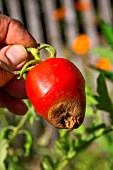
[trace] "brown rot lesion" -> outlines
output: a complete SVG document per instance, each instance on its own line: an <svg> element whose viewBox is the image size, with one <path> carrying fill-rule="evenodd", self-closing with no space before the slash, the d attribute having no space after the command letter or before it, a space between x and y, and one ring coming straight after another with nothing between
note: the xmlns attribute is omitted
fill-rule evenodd
<svg viewBox="0 0 113 170"><path fill-rule="evenodd" d="M56 127L62 129L67 129L68 132L79 127L82 123L84 119L85 109L85 104L81 104L76 100L72 100L70 101L66 101L55 104L49 111L48 115L48 119L51 124Z"/></svg>

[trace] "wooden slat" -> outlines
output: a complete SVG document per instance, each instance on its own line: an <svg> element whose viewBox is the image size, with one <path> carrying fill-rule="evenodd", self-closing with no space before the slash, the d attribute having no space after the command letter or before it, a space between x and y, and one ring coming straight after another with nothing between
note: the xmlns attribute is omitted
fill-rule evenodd
<svg viewBox="0 0 113 170"><path fill-rule="evenodd" d="M8 12L11 17L16 19L22 22L23 22L21 10L19 1L17 0L12 0L8 1L10 0L5 0L6 4L8 7Z"/></svg>
<svg viewBox="0 0 113 170"><path fill-rule="evenodd" d="M95 23L95 13L93 5L92 0L80 0L81 3L84 3L91 4L91 8L89 8L86 10L82 10L81 13L82 19L82 23L84 30L84 31L91 39L92 43L92 47L97 46L98 46L98 35ZM94 55L90 55L92 54L88 55L86 54L83 58L83 65L85 70L86 76L87 74L86 78L93 90L96 91L96 80L98 75L87 66L90 64L95 64L97 61L97 57Z"/></svg>
<svg viewBox="0 0 113 170"><path fill-rule="evenodd" d="M54 20L53 16L53 12L55 9L55 5L53 0L46 0L42 1L43 3L44 12L46 27L47 33L47 37L49 41L51 44L52 45L54 46L57 51L58 56L62 56L62 42L61 35L59 29L60 29L58 23Z"/></svg>
<svg viewBox="0 0 113 170"><path fill-rule="evenodd" d="M98 4L99 14L100 18L101 18L108 22L112 24L112 18L113 20L112 13L112 8L110 0L97 0Z"/></svg>
<svg viewBox="0 0 113 170"><path fill-rule="evenodd" d="M65 32L67 44L70 49L71 49L72 45L72 43L78 35L79 33L78 23L76 13L74 6L74 4L73 0L65 1L67 0L61 0L62 6L64 6L64 7L66 11L65 18L64 16L65 26L66 24L65 28ZM82 58L76 54L72 53L71 52L69 57L68 55L68 59L69 59L74 63L76 64L74 65L78 65L77 66L83 73L83 65Z"/></svg>
<svg viewBox="0 0 113 170"><path fill-rule="evenodd" d="M98 43L98 36L95 23L95 13L93 5L92 0L80 0L80 2L85 3L91 4L91 8L90 8L87 10L83 10L82 13L83 21L83 25L85 29L86 32L92 40L93 42L93 46L97 45Z"/></svg>
<svg viewBox="0 0 113 170"><path fill-rule="evenodd" d="M1 0L0 3L0 11L3 12L3 5Z"/></svg>
<svg viewBox="0 0 113 170"><path fill-rule="evenodd" d="M75 38L78 34L78 25L77 21L76 12L74 8L74 5L73 0L66 0L68 1L64 0L61 0L62 4L63 7L64 5L66 12L65 16L64 18L66 26L65 29L67 42L70 47L72 43Z"/></svg>
<svg viewBox="0 0 113 170"><path fill-rule="evenodd" d="M33 1L29 0L25 0L23 1L25 8L26 17L28 29L30 32L35 38L38 42L43 42L44 39L42 29L43 29L41 24L39 12L40 12L39 9L39 7L37 3L37 0L31 0Z"/></svg>

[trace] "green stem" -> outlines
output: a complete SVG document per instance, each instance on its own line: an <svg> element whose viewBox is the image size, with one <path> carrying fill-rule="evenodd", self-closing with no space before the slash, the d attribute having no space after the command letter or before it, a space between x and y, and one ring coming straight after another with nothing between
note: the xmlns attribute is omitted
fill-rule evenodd
<svg viewBox="0 0 113 170"><path fill-rule="evenodd" d="M42 60L32 60L26 63L21 70L19 74L19 76L18 79L22 78L23 75L25 72L30 70L30 68L32 68L32 67L28 67L29 65L38 64L42 62ZM28 67L28 68L27 68Z"/></svg>
<svg viewBox="0 0 113 170"><path fill-rule="evenodd" d="M42 60L37 60L33 59L35 60L31 60L26 63L22 68L21 70L17 71L10 71L6 68L2 66L2 69L7 72L11 74L18 75L19 75L18 79L22 78L22 77L24 73L29 71L33 66L29 67L27 66L35 64L38 64L42 62ZM28 68L27 68L27 67L28 67Z"/></svg>
<svg viewBox="0 0 113 170"><path fill-rule="evenodd" d="M41 58L39 56L39 50L36 48L27 48L27 51L31 53L35 59L36 60L41 60Z"/></svg>
<svg viewBox="0 0 113 170"><path fill-rule="evenodd" d="M27 113L26 115L22 117L21 121L19 123L15 128L12 135L11 140L13 140L17 135L20 129L22 128L26 121L28 117Z"/></svg>
<svg viewBox="0 0 113 170"><path fill-rule="evenodd" d="M57 53L53 46L49 46L51 45L41 43L40 45L39 43L39 51L43 49L45 49L49 54L49 58L51 58L56 57L56 53Z"/></svg>
<svg viewBox="0 0 113 170"><path fill-rule="evenodd" d="M26 122L27 118L28 118L28 114L26 114L26 115L22 117L21 121L19 123L16 128L17 128L17 130L21 129Z"/></svg>

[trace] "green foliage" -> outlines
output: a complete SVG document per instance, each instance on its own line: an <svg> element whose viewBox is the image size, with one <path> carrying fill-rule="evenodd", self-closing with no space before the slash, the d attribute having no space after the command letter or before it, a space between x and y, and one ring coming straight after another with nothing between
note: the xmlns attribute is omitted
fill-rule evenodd
<svg viewBox="0 0 113 170"><path fill-rule="evenodd" d="M28 119L29 115L29 112L27 115L21 118L20 119L17 115L15 118L19 118L18 122L16 126L15 125L11 125L3 126L0 132L0 169L2 170L6 170L6 166L5 163L8 164L8 170L21 170L21 165L18 165L18 163L21 157L27 157L31 154L30 151L32 147L32 137L30 133L27 129L22 129L22 128ZM25 143L22 145L22 148L18 148L18 146L15 150L13 147L15 147L15 143L16 137L19 141L19 136L22 135L23 135ZM5 115L5 114L8 114L6 110L4 110L4 117ZM5 120L7 120L7 124L9 123L7 119L7 115ZM1 114L3 113L3 109L0 113Z"/></svg>
<svg viewBox="0 0 113 170"><path fill-rule="evenodd" d="M26 140L24 145L25 149L25 155L26 157L30 155L30 151L32 146L32 137L30 133L28 132L30 131L25 130L21 130L21 134L24 134L25 136L25 140Z"/></svg>
<svg viewBox="0 0 113 170"><path fill-rule="evenodd" d="M113 71L109 71L103 70L100 69L95 67L96 66L91 65L89 66L100 73L104 74L104 76L110 80L112 83L113 81Z"/></svg>
<svg viewBox="0 0 113 170"><path fill-rule="evenodd" d="M101 58L106 57L104 58L108 58L111 63L113 63L113 49L109 47L95 47L91 49L90 49L89 53L91 53Z"/></svg>
<svg viewBox="0 0 113 170"><path fill-rule="evenodd" d="M100 26L102 33L103 34L106 41L107 41L108 45L113 46L113 29L112 25L111 25L103 20L100 20Z"/></svg>
<svg viewBox="0 0 113 170"><path fill-rule="evenodd" d="M87 105L86 110L87 117L93 116L94 114L94 106L98 103L94 96L93 97L93 93L91 89L87 84L86 87L86 91L85 89L86 95L86 101Z"/></svg>
<svg viewBox="0 0 113 170"><path fill-rule="evenodd" d="M5 163L4 162L7 156L7 155L8 141L6 139L0 140L0 168L1 170L5 170Z"/></svg>
<svg viewBox="0 0 113 170"><path fill-rule="evenodd" d="M108 94L108 92L105 81L105 77L103 73L101 73L98 78L97 81L97 88L98 96L95 96L97 101L98 101L97 107L98 109L106 111L110 113L111 114L113 114L113 104Z"/></svg>

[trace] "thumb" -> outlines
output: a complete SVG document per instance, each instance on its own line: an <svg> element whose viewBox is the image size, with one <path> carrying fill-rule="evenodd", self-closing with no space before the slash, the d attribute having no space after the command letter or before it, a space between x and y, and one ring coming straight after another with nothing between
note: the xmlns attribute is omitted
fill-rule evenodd
<svg viewBox="0 0 113 170"><path fill-rule="evenodd" d="M21 67L25 64L28 59L28 57L26 49L21 45L14 45L10 46L7 46L1 49L0 54L0 60L3 62L0 62L0 67L1 65L0 72L0 87L2 87L4 85L10 80L15 76L11 74L10 73L6 72L2 69L2 67L6 67L7 69L11 71L15 71L21 69Z"/></svg>

